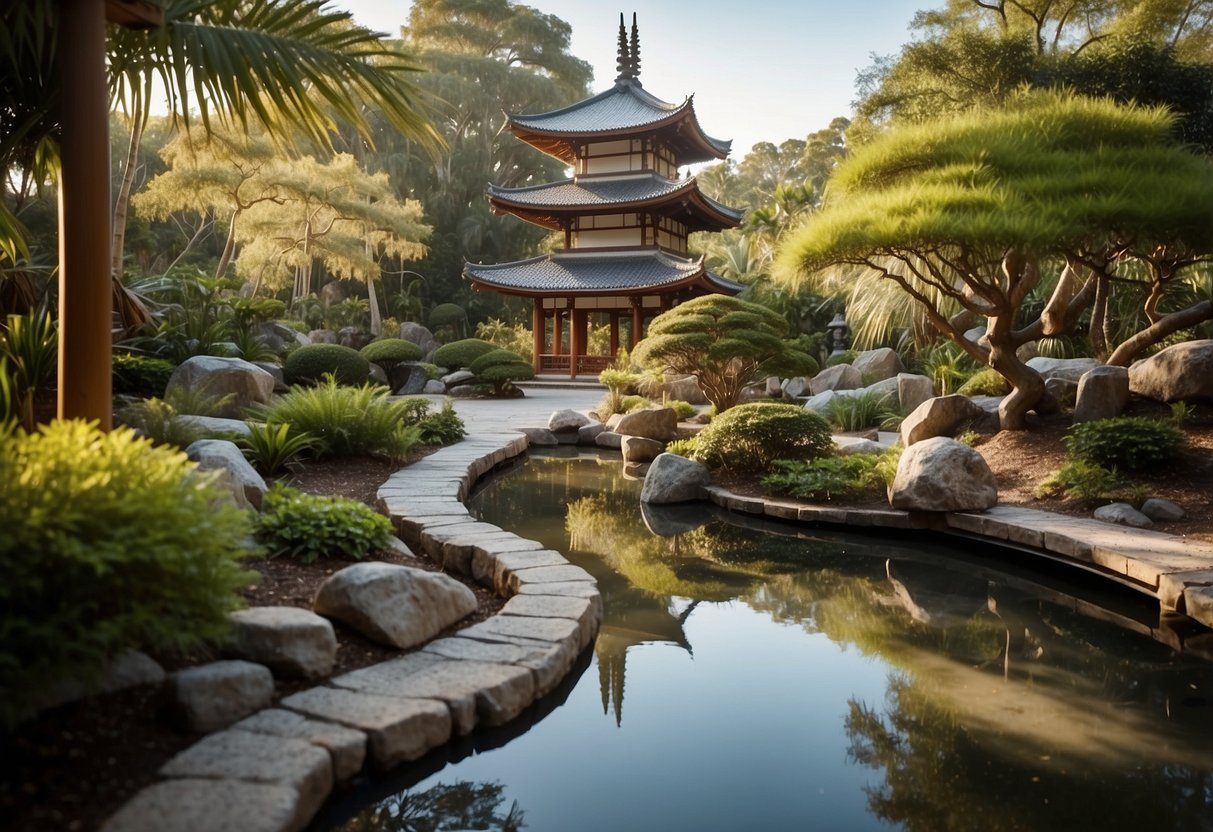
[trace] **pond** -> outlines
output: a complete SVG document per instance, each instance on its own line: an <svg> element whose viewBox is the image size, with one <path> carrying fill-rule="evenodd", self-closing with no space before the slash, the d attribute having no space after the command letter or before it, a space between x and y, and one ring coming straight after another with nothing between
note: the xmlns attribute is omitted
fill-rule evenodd
<svg viewBox="0 0 1213 832"><path fill-rule="evenodd" d="M354 830L598 830L1126 829L1208 830L1213 822L1213 663L1173 652L1153 600L1037 563L985 543L830 532L735 516L701 506L640 515L638 482L622 478L621 462L560 451L534 457L488 484L471 503L482 518L561 551L598 578L606 615L599 637L563 686L506 729L482 731L384 778L363 784L318 819L316 828Z"/></svg>

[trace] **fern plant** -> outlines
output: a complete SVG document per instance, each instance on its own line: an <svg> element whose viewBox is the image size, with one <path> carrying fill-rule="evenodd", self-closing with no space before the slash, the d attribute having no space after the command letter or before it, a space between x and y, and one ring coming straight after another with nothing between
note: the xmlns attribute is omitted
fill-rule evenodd
<svg viewBox="0 0 1213 832"><path fill-rule="evenodd" d="M244 454L261 474L271 476L282 470L291 467L306 452L314 448L318 443L316 438L305 432L294 432L288 423L271 424L247 421L248 433L239 437L236 442L241 447Z"/></svg>
<svg viewBox="0 0 1213 832"><path fill-rule="evenodd" d="M891 428L901 421L902 417L893 403L891 393L866 392L853 396L841 395L833 397L826 405L822 414L833 426L843 431L859 431L874 427Z"/></svg>

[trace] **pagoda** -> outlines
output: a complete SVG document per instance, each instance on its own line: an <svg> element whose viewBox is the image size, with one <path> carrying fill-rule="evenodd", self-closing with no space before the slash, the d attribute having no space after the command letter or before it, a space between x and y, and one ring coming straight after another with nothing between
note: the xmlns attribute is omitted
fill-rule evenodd
<svg viewBox="0 0 1213 832"><path fill-rule="evenodd" d="M464 272L475 288L533 299L534 367L536 374L596 375L610 365L621 345L621 323L626 321L627 347L633 347L643 336L648 320L685 300L708 293L737 294L744 286L708 272L702 258L688 255L688 234L699 230L717 231L738 226L744 213L703 195L695 178L678 176L684 165L726 159L732 143L709 137L699 125L690 96L680 104L667 103L646 91L641 85L639 38L634 14L629 38L621 14L619 32L618 77L611 89L561 109L535 115L506 114L508 127L517 138L570 165L572 179L521 188L488 187L491 209L563 234L563 246L554 252L526 260L492 265L466 264ZM610 326L610 355L587 355L587 332L591 319Z"/></svg>

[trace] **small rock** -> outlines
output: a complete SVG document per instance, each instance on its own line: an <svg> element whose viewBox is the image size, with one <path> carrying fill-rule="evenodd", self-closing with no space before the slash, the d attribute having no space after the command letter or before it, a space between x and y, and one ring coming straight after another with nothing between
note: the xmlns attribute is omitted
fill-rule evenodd
<svg viewBox="0 0 1213 832"><path fill-rule="evenodd" d="M202 471L221 471L237 505L243 506L250 505L259 510L267 487L265 482L234 443L224 440L203 439L192 443L185 449L188 458L198 463L198 469Z"/></svg>
<svg viewBox="0 0 1213 832"><path fill-rule="evenodd" d="M997 504L997 486L994 476L984 458L975 449L945 437L935 437L922 440L906 448L901 457L890 493L890 502L895 509L935 511L968 511L988 509Z"/></svg>
<svg viewBox="0 0 1213 832"><path fill-rule="evenodd" d="M906 373L901 373L896 376L897 382L897 399L901 412L910 413L922 404L935 396L934 384L931 379L922 375Z"/></svg>
<svg viewBox="0 0 1213 832"><path fill-rule="evenodd" d="M1154 521L1175 521L1183 519L1186 515L1185 511L1173 501L1161 498L1150 498L1145 501L1140 510L1142 514Z"/></svg>
<svg viewBox="0 0 1213 832"><path fill-rule="evenodd" d="M526 435L531 446L551 446L559 444L559 439L554 432L546 428L532 427L534 428L518 428L520 432Z"/></svg>
<svg viewBox="0 0 1213 832"><path fill-rule="evenodd" d="M337 644L331 622L312 612L298 607L275 606L262 606L235 611L228 616L235 626L225 651L233 657L265 665L278 676L292 678L313 678L330 674L336 658Z"/></svg>
<svg viewBox="0 0 1213 832"><path fill-rule="evenodd" d="M426 381L422 391L426 395L442 395L446 393L446 385L441 381L437 379L431 379Z"/></svg>
<svg viewBox="0 0 1213 832"><path fill-rule="evenodd" d="M1097 359L1091 358L1053 358L1042 356L1037 356L1026 361L1026 365L1040 374L1043 379L1060 378L1077 383L1085 373L1101 365Z"/></svg>
<svg viewBox="0 0 1213 832"><path fill-rule="evenodd" d="M261 665L243 661L232 660L215 662L185 669L172 674L168 681L169 701L191 731L206 733L224 728L269 704L274 696L274 681L269 669Z"/></svg>
<svg viewBox="0 0 1213 832"><path fill-rule="evenodd" d="M615 432L619 423L620 423L626 414L620 413L615 413L608 417L605 423L605 430Z"/></svg>
<svg viewBox="0 0 1213 832"><path fill-rule="evenodd" d="M186 414L176 416L177 421L182 424L195 427L202 431L209 436L238 435L247 436L251 434L251 429L246 421L237 419L191 415Z"/></svg>
<svg viewBox="0 0 1213 832"><path fill-rule="evenodd" d="M578 439L577 444L582 445L595 445L597 438L605 429L603 424L595 421L583 426L578 429Z"/></svg>
<svg viewBox="0 0 1213 832"><path fill-rule="evenodd" d="M397 395L410 396L417 395L423 392L429 380L425 368L415 363L402 362L394 366L390 375L391 384L395 389Z"/></svg>
<svg viewBox="0 0 1213 832"><path fill-rule="evenodd" d="M839 455L868 454L880 454L886 449L876 441L860 437L835 435L833 440Z"/></svg>
<svg viewBox="0 0 1213 832"><path fill-rule="evenodd" d="M471 384L460 384L458 385L450 386L446 394L453 398L473 398L481 394L481 390L477 385Z"/></svg>
<svg viewBox="0 0 1213 832"><path fill-rule="evenodd" d="M449 387L453 387L475 379L475 374L468 370L459 370L442 377L441 381Z"/></svg>
<svg viewBox="0 0 1213 832"><path fill-rule="evenodd" d="M1094 513L1094 518L1104 522L1140 528L1147 528L1153 525L1153 521L1147 516L1126 503L1114 503L1097 508Z"/></svg>
<svg viewBox="0 0 1213 832"><path fill-rule="evenodd" d="M1060 377L1046 378L1044 383L1046 392L1056 400L1058 404L1064 407L1073 407L1077 399L1078 385L1076 381Z"/></svg>
<svg viewBox="0 0 1213 832"><path fill-rule="evenodd" d="M413 322L405 322L400 324L398 335L401 339L406 340L418 345L422 351L423 355L427 355L435 350L439 345L431 331L423 325Z"/></svg>
<svg viewBox="0 0 1213 832"><path fill-rule="evenodd" d="M624 462L623 475L624 479L633 480L639 480L645 477L650 468L651 463L630 462Z"/></svg>
<svg viewBox="0 0 1213 832"><path fill-rule="evenodd" d="M895 378L899 373L903 373L905 369L896 351L888 347L860 352L850 364L859 373L865 384L871 384L878 381Z"/></svg>
<svg viewBox="0 0 1213 832"><path fill-rule="evenodd" d="M671 400L681 400L693 405L704 405L709 403L695 376L690 375L668 378L662 387L663 394Z"/></svg>
<svg viewBox="0 0 1213 832"><path fill-rule="evenodd" d="M372 639L404 649L420 644L475 611L478 605L475 594L460 582L444 574L379 562L358 563L339 571L326 580L319 590L313 606L317 613L339 620Z"/></svg>
<svg viewBox="0 0 1213 832"><path fill-rule="evenodd" d="M831 401L839 395L835 390L825 390L820 393L811 396L803 405L803 409L809 411L821 414L825 412L830 401Z"/></svg>
<svg viewBox="0 0 1213 832"><path fill-rule="evenodd" d="M337 344L337 334L333 331L322 329L309 331L307 335L310 343L317 344Z"/></svg>
<svg viewBox="0 0 1213 832"><path fill-rule="evenodd" d="M600 447L614 449L621 449L623 436L613 431L604 430L595 437L594 444Z"/></svg>
<svg viewBox="0 0 1213 832"><path fill-rule="evenodd" d="M570 409L563 409L552 413L549 418L548 429L554 432L569 431L574 431L591 423L591 419L583 413Z"/></svg>
<svg viewBox="0 0 1213 832"><path fill-rule="evenodd" d="M640 436L622 436L621 447L625 463L629 462L642 463L650 462L658 456L664 449L664 443Z"/></svg>
<svg viewBox="0 0 1213 832"><path fill-rule="evenodd" d="M675 454L663 453L656 457L646 473L640 499L642 503L668 504L703 499L706 495L705 487L711 483L710 470L703 464Z"/></svg>
<svg viewBox="0 0 1213 832"><path fill-rule="evenodd" d="M389 380L386 371L378 364L371 362L368 371L368 379L376 385L389 386Z"/></svg>
<svg viewBox="0 0 1213 832"><path fill-rule="evenodd" d="M273 391L276 393L283 393L287 392L289 388L285 381L284 372L282 366L278 364L270 362L255 361L251 363L268 373L274 378L274 386ZM293 333L301 337L301 333Z"/></svg>
<svg viewBox="0 0 1213 832"><path fill-rule="evenodd" d="M772 376L766 379L765 384L765 391L767 396L771 398L779 398L782 394L782 386L780 378Z"/></svg>
<svg viewBox="0 0 1213 832"><path fill-rule="evenodd" d="M852 366L848 364L840 364L825 369L812 378L809 384L811 393L815 396L828 390L857 389L864 386L864 380L862 374Z"/></svg>
<svg viewBox="0 0 1213 832"><path fill-rule="evenodd" d="M789 378L782 383L782 390L785 395L792 398L798 398L804 396L809 389L809 380L805 376Z"/></svg>
<svg viewBox="0 0 1213 832"><path fill-rule="evenodd" d="M985 414L985 410L962 395L950 395L929 399L912 412L903 421L900 428L901 442L908 448L918 442L928 438L953 435L961 426L981 419Z"/></svg>

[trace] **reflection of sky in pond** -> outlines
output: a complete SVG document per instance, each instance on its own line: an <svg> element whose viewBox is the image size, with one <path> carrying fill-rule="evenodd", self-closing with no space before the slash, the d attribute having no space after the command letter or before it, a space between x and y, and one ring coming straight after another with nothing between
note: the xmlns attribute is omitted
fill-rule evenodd
<svg viewBox="0 0 1213 832"><path fill-rule="evenodd" d="M529 830L907 829L1209 829L1213 817L1212 666L1164 647L1156 610L1134 597L1031 572L992 569L980 544L945 553L895 540L808 532L813 541L744 530L716 519L675 541L642 534L634 484L621 480L619 466L551 459L531 461L477 499L484 518L568 552L565 514L576 518L579 551L570 556L598 576L608 611L593 661L560 705L504 746L465 757L432 774L402 775L357 806L337 807L321 825L351 817L347 830L520 828L503 820L512 807ZM411 820L391 819L398 801L419 801L460 783L491 785L498 813L475 824L454 799L431 800Z"/></svg>

